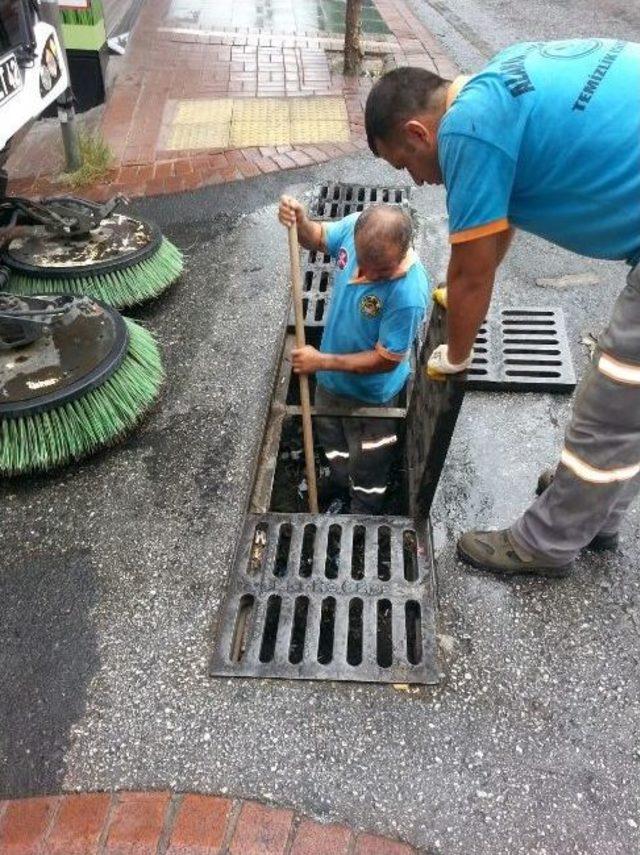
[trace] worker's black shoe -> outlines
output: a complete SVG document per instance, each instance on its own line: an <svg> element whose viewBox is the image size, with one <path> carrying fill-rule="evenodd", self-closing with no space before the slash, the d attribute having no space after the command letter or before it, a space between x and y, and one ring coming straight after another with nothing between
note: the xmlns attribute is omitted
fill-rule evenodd
<svg viewBox="0 0 640 855"><path fill-rule="evenodd" d="M595 536L585 548L591 551L613 551L617 549L619 544L619 536L617 532L600 532ZM535 495L540 496L549 487L554 479L555 470L550 468L544 470L539 476Z"/></svg>
<svg viewBox="0 0 640 855"><path fill-rule="evenodd" d="M529 553L514 542L509 529L498 531L474 531L466 533L458 540L457 549L461 559L475 568L507 576L526 574L553 577L564 577L570 572L570 564L554 565L543 556Z"/></svg>
<svg viewBox="0 0 640 855"><path fill-rule="evenodd" d="M601 532L595 536L585 548L588 550L596 552L609 551L615 551L619 545L619 534L616 532L611 533Z"/></svg>

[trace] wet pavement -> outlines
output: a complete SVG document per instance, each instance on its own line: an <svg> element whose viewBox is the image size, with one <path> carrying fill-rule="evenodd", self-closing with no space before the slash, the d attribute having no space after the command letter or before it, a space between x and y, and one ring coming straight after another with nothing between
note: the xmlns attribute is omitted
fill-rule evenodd
<svg viewBox="0 0 640 855"><path fill-rule="evenodd" d="M262 30L266 29L281 33L344 33L346 0L237 0L232 4L211 3L207 0L172 0L168 10L166 20L169 25L182 26L213 30L243 28ZM391 33L371 0L364 0L362 7L362 30L366 35Z"/></svg>
<svg viewBox="0 0 640 855"><path fill-rule="evenodd" d="M605 556L586 555L567 580L504 582L477 576L454 559L454 538L471 525L504 525L528 504L539 470L556 459L570 402L563 396L473 393L464 404L433 513L440 605L439 639L444 677L440 687L406 692L383 686L217 680L206 674L213 632L248 494L286 311L286 240L275 219L275 200L284 189L296 192L316 181L340 178L375 183L404 179L366 155L295 174L271 176L181 196L139 202L136 209L154 216L187 256L187 275L164 299L139 314L159 336L168 368L168 389L159 409L127 444L56 476L3 486L0 655L0 795L134 787L222 793L292 806L314 816L401 837L431 853L629 853L637 851L640 820L640 699L638 673L640 523L636 507L623 528L620 552ZM591 262L521 235L500 275L496 297L504 304L562 305L578 372L587 364L581 337L602 327L625 274L624 265ZM441 190L414 190L425 233L423 259L437 280L444 272L447 255L445 209ZM599 284L553 288L536 286L535 281L571 273L592 275Z"/></svg>

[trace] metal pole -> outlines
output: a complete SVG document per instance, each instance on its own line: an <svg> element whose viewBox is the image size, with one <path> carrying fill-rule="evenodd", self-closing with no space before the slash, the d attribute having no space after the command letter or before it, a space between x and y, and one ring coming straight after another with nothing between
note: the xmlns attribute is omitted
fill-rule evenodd
<svg viewBox="0 0 640 855"><path fill-rule="evenodd" d="M308 376L300 373L299 378L305 458L308 489L309 509L311 513L318 514L318 504L311 413ZM305 346L305 337L302 304L302 293L297 226L295 222L288 230L291 270L291 279L295 319L296 345L299 349Z"/></svg>
<svg viewBox="0 0 640 855"><path fill-rule="evenodd" d="M73 93L70 86L58 99L57 104L65 156L66 168L67 172L73 172L81 167L81 159L77 127L75 123L75 110L73 104ZM41 18L56 29L62 52L62 58L67 68L67 75L70 80L69 71L64 42L58 4L58 0L39 0L39 5L41 12Z"/></svg>

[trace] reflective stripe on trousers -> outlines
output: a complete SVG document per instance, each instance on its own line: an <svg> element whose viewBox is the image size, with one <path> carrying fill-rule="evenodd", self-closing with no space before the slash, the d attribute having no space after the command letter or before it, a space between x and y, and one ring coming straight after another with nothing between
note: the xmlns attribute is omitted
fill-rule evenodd
<svg viewBox="0 0 640 855"><path fill-rule="evenodd" d="M351 513L376 514L381 512L385 498L390 469L396 452L397 436L395 420L389 419L365 418L317 417L314 422L318 438L323 447L331 468L332 482L351 496ZM335 396L318 386L316 390L316 405L322 407L349 406L356 407L362 406L362 402ZM397 397L384 406L395 406Z"/></svg>
<svg viewBox="0 0 640 855"><path fill-rule="evenodd" d="M527 550L544 554L553 563L561 564L572 560L599 532L616 532L626 511L640 489L640 267L636 266L628 276L628 283L616 302L610 323L599 339L599 350L577 391L571 420L566 432L565 444L553 483L512 527L512 536Z"/></svg>

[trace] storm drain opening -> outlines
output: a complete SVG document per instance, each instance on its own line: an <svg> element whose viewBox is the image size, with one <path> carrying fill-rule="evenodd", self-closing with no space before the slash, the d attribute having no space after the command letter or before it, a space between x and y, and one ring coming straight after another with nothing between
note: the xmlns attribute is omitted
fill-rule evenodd
<svg viewBox="0 0 640 855"><path fill-rule="evenodd" d="M325 515L267 513L248 515L232 573L229 595L223 608L210 672L214 675L387 682L434 683L439 679L435 653L433 561L427 533L423 539L410 519L344 516L338 521ZM249 572L249 556L254 547L256 532L265 533L265 558L260 576ZM406 570L406 543L410 542L414 569L408 574ZM282 560L283 531L289 546L288 562ZM305 562L312 567L308 577L299 572ZM389 566L380 578L380 559ZM354 547L361 556L353 561Z"/></svg>
<svg viewBox="0 0 640 855"><path fill-rule="evenodd" d="M241 661L246 650L248 635L249 637L250 622L254 608L255 598L252 594L244 594L239 601L234 629L233 631L230 655L231 661L237 663Z"/></svg>
<svg viewBox="0 0 640 855"><path fill-rule="evenodd" d="M285 513L290 512L303 513L308 510L307 484L301 419L296 416L283 419L281 438L275 457L273 479L268 507L271 511ZM408 511L407 483L408 479L407 467L402 454L404 437L400 428L400 440L385 497L384 515L405 515ZM323 447L316 441L314 455L320 510L325 512L338 497L345 501L349 498L337 488L332 479L330 466ZM338 517L348 512L348 504L343 507L335 511ZM358 572L357 563L354 572Z"/></svg>
<svg viewBox="0 0 640 855"><path fill-rule="evenodd" d="M576 381L562 310L558 308L540 307L516 307L501 310L496 307L479 331L474 348L474 357L467 374L466 388L470 390L541 391L571 393L575 387Z"/></svg>
<svg viewBox="0 0 640 855"><path fill-rule="evenodd" d="M293 624L289 653L289 662L292 664L298 664L303 660L309 605L309 598L305 596L301 596L296 598L295 602Z"/></svg>
<svg viewBox="0 0 640 855"><path fill-rule="evenodd" d="M309 332L317 329L320 334L325 325L331 297L334 278L333 265L320 268L314 266L302 268L302 275L303 299L302 304L304 325ZM288 328L293 331L295 327L295 317L292 305L288 320Z"/></svg>
<svg viewBox="0 0 640 855"><path fill-rule="evenodd" d="M411 191L410 187L358 185L342 183L326 183L315 188L309 206L310 215L314 218L324 220L337 220L349 215L363 210L370 205L383 203L404 206L409 206Z"/></svg>
<svg viewBox="0 0 640 855"><path fill-rule="evenodd" d="M289 333L285 337L251 497L228 586L228 594L220 613L210 671L213 676L261 677L407 683L437 683L440 677L436 656L435 627L435 583L429 519L430 504L460 406L463 383L429 381L424 370L429 352L444 340L444 314L434 306L424 340L420 342L415 377L396 408L366 406L346 410L338 403L317 409L312 381L312 417L394 419L399 441L393 445L396 458L382 516L352 515L346 505L336 507L330 492L321 490L329 475L329 462L319 447L314 450L321 511L331 513L309 514L302 433L299 383L290 366L294 337ZM331 276L322 259L312 276L305 279L308 288L316 276L319 294L330 295ZM323 329L307 326L307 341L318 346ZM365 194L361 187L352 193L352 202Z"/></svg>

